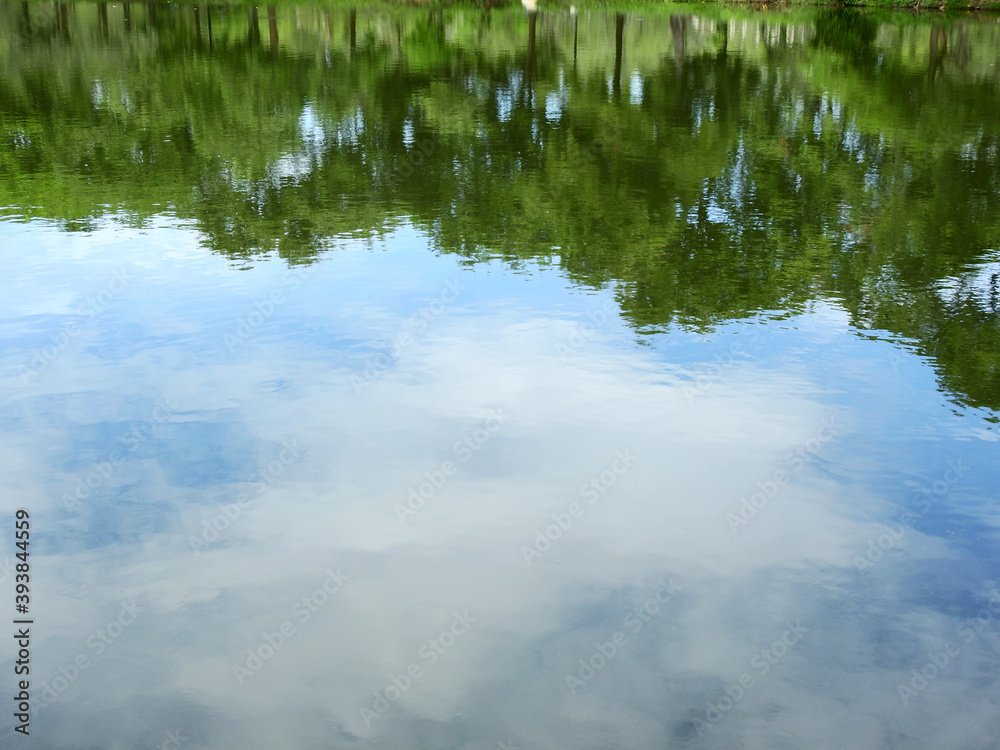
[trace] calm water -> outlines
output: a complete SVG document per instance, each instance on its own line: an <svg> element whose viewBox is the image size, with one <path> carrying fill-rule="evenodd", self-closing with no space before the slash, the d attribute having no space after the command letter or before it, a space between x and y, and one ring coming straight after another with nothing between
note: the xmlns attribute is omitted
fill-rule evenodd
<svg viewBox="0 0 1000 750"><path fill-rule="evenodd" d="M270 6L24 2L0 4L0 423L3 616L15 613L15 510L30 511L31 737L15 735L13 624L2 635L4 747L57 748L715 749L1000 748L1000 316L1000 25L997 16L753 10L671 5L626 10L504 7Z"/></svg>

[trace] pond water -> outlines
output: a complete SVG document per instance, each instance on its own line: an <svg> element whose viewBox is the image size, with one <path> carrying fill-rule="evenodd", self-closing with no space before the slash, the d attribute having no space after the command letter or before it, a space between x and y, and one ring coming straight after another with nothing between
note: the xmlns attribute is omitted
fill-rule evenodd
<svg viewBox="0 0 1000 750"><path fill-rule="evenodd" d="M12 748L553 748L962 748L1000 748L1000 315L1000 19L994 15L897 14L825 9L785 11L678 5L525 8L32 2L0 4L0 455L4 612L30 620L30 735L6 705L0 728ZM16 510L30 516L30 607L15 613ZM7 634L0 667L13 696L18 654Z"/></svg>

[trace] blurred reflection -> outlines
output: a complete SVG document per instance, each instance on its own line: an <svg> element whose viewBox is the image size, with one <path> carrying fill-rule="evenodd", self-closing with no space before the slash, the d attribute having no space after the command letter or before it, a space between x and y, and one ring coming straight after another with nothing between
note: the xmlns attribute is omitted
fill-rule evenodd
<svg viewBox="0 0 1000 750"><path fill-rule="evenodd" d="M0 5L2 279L0 373L1 514L30 507L34 521L33 745L42 748L675 748L991 747L999 733L996 408L1000 405L998 26L991 19L874 15L855 10L570 9L487 2L481 7L32 3ZM2 541L0 565L6 583L15 549Z"/></svg>
<svg viewBox="0 0 1000 750"><path fill-rule="evenodd" d="M159 14L153 5L44 3L3 6L4 61L0 92L10 135L1 150L7 211L58 220L67 230L83 229L99 216L126 214L134 224L165 210L194 221L209 248L243 262L270 251L300 263L323 249L327 237L347 231L378 234L406 215L430 233L435 247L469 256L552 257L580 284L622 283L622 309L639 330L660 330L672 323L708 325L761 310L800 305L821 290L843 299L857 325L902 335L939 363L943 384L965 403L1000 406L997 318L976 293L964 296L960 313L932 290L939 278L973 276L998 242L997 26L970 16L946 26L922 21L896 26L855 10L754 15L733 9L703 17L678 9L629 20L628 15L523 8L474 10L330 9L267 5L268 45L261 52L258 8L183 5ZM936 333L944 324L967 344L953 347ZM961 65L948 62L949 38L961 53ZM126 50L145 62L123 65Z"/></svg>

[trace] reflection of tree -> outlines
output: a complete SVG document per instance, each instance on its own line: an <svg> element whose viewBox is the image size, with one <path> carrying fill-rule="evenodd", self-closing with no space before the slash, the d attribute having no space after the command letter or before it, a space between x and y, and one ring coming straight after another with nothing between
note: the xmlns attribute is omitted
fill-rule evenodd
<svg viewBox="0 0 1000 750"><path fill-rule="evenodd" d="M63 41L66 45L69 45L71 40L70 30L69 7L68 3L60 3L59 8L59 13L58 17Z"/></svg>
<svg viewBox="0 0 1000 750"><path fill-rule="evenodd" d="M728 53L729 26L728 22L724 22L717 25L716 32L718 39L717 45L718 47L718 56L720 60L724 60Z"/></svg>
<svg viewBox="0 0 1000 750"><path fill-rule="evenodd" d="M901 29L897 46L878 46L871 16L820 12L796 21L813 44L771 43L785 21L767 21L758 43L756 14L727 10L719 24L673 12L634 23L623 13L589 18L521 10L396 10L373 13L359 39L355 9L321 9L296 17L278 5L266 6L269 45L262 47L256 9L201 5L154 17L147 6L79 5L64 19L60 4L0 8L0 35L7 34L0 84L0 107L9 137L0 147L0 204L85 229L108 212L137 225L165 208L194 222L209 248L238 260L273 251L293 262L307 262L339 235L386 232L401 214L421 226L442 251L554 260L576 283L597 286L617 282L623 312L638 329L651 331L675 324L702 328L761 310L793 309L815 296L818 284L842 299L860 328L886 329L911 338L940 365L942 381L968 401L1000 408L998 315L989 293L940 294L936 280L966 277L965 268L1000 238L1000 96L986 53L999 34L984 24L914 24ZM640 106L621 99L625 47L642 93ZM964 69L934 63L954 38L962 38ZM933 70L950 85L929 92L926 75ZM670 62L662 53L667 32L675 49ZM137 64L121 65L125 43Z"/></svg>
<svg viewBox="0 0 1000 750"><path fill-rule="evenodd" d="M575 73L578 54L578 36L579 16L574 6L571 10L571 14L573 18L573 68Z"/></svg>
<svg viewBox="0 0 1000 750"><path fill-rule="evenodd" d="M683 72L683 66L685 54L685 36L686 32L687 18L683 16L672 16L670 19L670 25L671 37L673 45L675 71L678 78Z"/></svg>
<svg viewBox="0 0 1000 750"><path fill-rule="evenodd" d="M930 36L930 45L928 69L928 75L929 81L933 83L936 74L942 62L944 56L947 52L947 39L943 29L939 26L935 25L931 27Z"/></svg>
<svg viewBox="0 0 1000 750"><path fill-rule="evenodd" d="M613 94L616 102L620 100L621 86L621 79L623 48L624 42L623 42L625 18L624 14L619 13L615 15L615 48L613 82Z"/></svg>
<svg viewBox="0 0 1000 750"><path fill-rule="evenodd" d="M529 86L534 74L535 58L536 32L537 13L537 9L533 7L528 9L528 33L527 50L525 64L525 78L526 82Z"/></svg>
<svg viewBox="0 0 1000 750"><path fill-rule="evenodd" d="M869 66L874 64L876 55L874 44L877 35L878 25L872 16L858 10L841 8L822 12L816 20L813 41L814 46L825 47L840 53L855 64Z"/></svg>
<svg viewBox="0 0 1000 750"><path fill-rule="evenodd" d="M276 6L270 4L267 8L267 12L269 36L269 49L273 57L277 53L279 41L278 37L277 16Z"/></svg>

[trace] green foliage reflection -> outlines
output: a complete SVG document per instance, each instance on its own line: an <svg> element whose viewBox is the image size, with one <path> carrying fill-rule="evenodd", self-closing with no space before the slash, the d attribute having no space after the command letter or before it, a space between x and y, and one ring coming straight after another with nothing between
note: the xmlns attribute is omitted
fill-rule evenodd
<svg viewBox="0 0 1000 750"><path fill-rule="evenodd" d="M1000 336L994 278L979 267L1000 247L1000 28L991 19L871 15L855 10L803 10L768 13L713 7L695 12L678 5L643 11L525 12L521 7L263 6L36 2L0 5L0 102L5 140L0 149L0 207L8 217L45 218L77 232L108 220L140 225L170 213L196 226L206 246L242 265L270 252L296 263L308 262L345 235L375 236L406 220L426 230L438 251L556 263L579 285L618 285L622 310L641 332L679 325L702 328L767 310L796 310L821 294L840 299L858 327L904 336L936 362L943 384L962 402L1000 409Z"/></svg>

